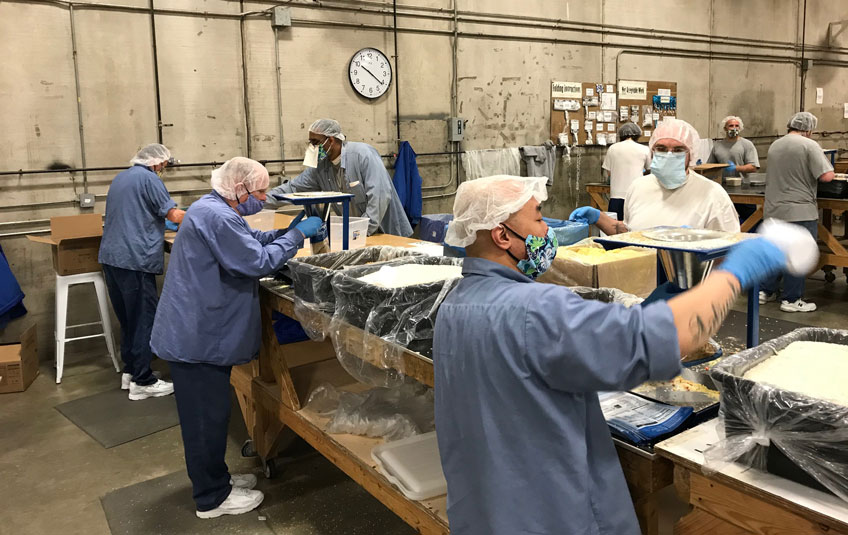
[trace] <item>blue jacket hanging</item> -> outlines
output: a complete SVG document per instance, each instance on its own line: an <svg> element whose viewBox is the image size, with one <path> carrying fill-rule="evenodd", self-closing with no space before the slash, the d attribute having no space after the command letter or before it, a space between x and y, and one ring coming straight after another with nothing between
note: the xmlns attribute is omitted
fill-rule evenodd
<svg viewBox="0 0 848 535"><path fill-rule="evenodd" d="M404 141L400 143L400 148L396 162L393 183L410 223L414 227L420 221L423 207L422 190L422 181L416 162L416 155L409 142Z"/></svg>
<svg viewBox="0 0 848 535"><path fill-rule="evenodd" d="M9 321L23 315L27 312L22 302L24 297L22 290L11 270L1 246L0 249L0 329L4 328Z"/></svg>

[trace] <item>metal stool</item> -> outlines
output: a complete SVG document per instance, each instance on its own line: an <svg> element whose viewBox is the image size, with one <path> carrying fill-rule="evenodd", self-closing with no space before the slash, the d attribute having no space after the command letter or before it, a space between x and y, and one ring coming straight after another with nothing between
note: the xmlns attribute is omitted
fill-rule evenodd
<svg viewBox="0 0 848 535"><path fill-rule="evenodd" d="M74 341L100 337L104 337L108 351L116 371L121 371L115 354L110 317L107 302L107 295L104 276L101 271L64 276L56 275L56 329L55 333L56 343L56 383L60 384L63 373L65 348L65 343ZM101 321L67 326L68 289L71 285L93 283L96 291L100 317ZM96 325L100 325L104 328L101 333L91 335L67 338L66 330Z"/></svg>

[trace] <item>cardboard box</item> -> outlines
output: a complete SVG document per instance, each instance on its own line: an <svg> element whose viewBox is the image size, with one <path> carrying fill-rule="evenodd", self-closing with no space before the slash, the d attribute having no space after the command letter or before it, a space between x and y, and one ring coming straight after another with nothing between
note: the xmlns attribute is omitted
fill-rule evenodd
<svg viewBox="0 0 848 535"><path fill-rule="evenodd" d="M37 346L36 325L32 325L22 335L20 343L0 345L0 393L22 392L31 384L38 374L39 370L39 364L37 352Z"/></svg>
<svg viewBox="0 0 848 535"><path fill-rule="evenodd" d="M80 215L51 218L51 233L49 237L28 235L28 239L34 242L52 245L54 271L59 275L63 276L98 271L102 268L98 261L99 248L103 231L102 214L85 214Z"/></svg>
<svg viewBox="0 0 848 535"><path fill-rule="evenodd" d="M570 258L559 257L555 258L549 271L538 278L539 282L558 284L566 286L582 286L594 288L616 288L639 297L647 297L657 286L657 255L655 249L636 247L626 247L625 250L639 252L638 256L609 261L595 264L579 262Z"/></svg>

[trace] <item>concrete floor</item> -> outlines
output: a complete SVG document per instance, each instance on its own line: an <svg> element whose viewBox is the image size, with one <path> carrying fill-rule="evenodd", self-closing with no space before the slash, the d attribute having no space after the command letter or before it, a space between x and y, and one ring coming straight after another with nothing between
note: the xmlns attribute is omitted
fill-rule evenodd
<svg viewBox="0 0 848 535"><path fill-rule="evenodd" d="M93 351L96 357L80 354L68 356L63 383L56 386L50 363L42 366L41 374L25 393L0 395L0 505L0 532L19 535L52 533L97 535L110 533L100 501L101 497L110 491L183 470L184 464L179 426L106 450L54 409L57 404L115 387L119 380L104 353ZM337 523L360 516L363 510L369 510L375 534L384 534L386 525L397 526L398 518L364 493L352 500L338 501L338 477L332 476L326 485L312 485L308 491L311 495L310 506L297 511L297 525L276 524L273 531L281 534L310 533L321 535L344 532L327 528L327 517L334 517ZM848 328L848 287L842 274L834 284L825 284L823 274L819 272L808 284L808 297L819 305L819 311L809 314L782 314L774 303L764 306L761 314L805 324L838 328ZM238 411L233 412L228 462L233 472L251 471L258 473L261 469L255 459L241 459L239 452L245 433ZM326 459L312 457L303 459L318 473L333 472ZM269 495L293 507L303 497L277 491ZM743 299L736 307L744 311L745 304ZM666 516L671 523L675 516L670 513ZM670 511L681 512L672 505Z"/></svg>

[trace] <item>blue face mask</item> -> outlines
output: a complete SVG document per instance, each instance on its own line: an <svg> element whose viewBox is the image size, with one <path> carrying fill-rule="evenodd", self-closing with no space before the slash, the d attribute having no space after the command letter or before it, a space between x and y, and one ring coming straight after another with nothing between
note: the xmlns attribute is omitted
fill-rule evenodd
<svg viewBox="0 0 848 535"><path fill-rule="evenodd" d="M264 206L264 201L259 200L251 193L249 193L247 198L244 202L237 205L236 209L241 216L249 216L260 212Z"/></svg>
<svg viewBox="0 0 848 535"><path fill-rule="evenodd" d="M556 255L558 247L558 241L553 231L553 229L549 228L546 235L542 237L531 235L523 237L504 224L504 228L525 242L525 247L528 258L519 260L511 252L507 251L510 257L517 262L517 269L529 277L535 279L543 273L548 270L552 262Z"/></svg>
<svg viewBox="0 0 848 535"><path fill-rule="evenodd" d="M661 152L655 152L652 159L651 168L652 173L666 189L674 190L680 187L685 183L687 178L686 167L686 152L673 153Z"/></svg>

